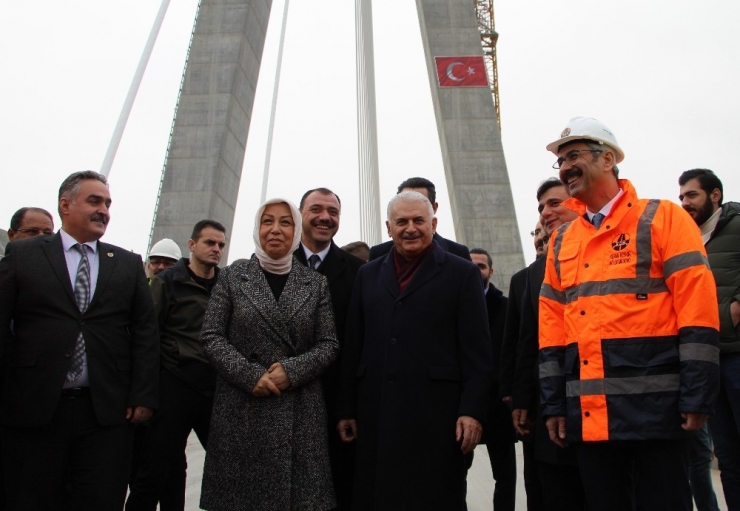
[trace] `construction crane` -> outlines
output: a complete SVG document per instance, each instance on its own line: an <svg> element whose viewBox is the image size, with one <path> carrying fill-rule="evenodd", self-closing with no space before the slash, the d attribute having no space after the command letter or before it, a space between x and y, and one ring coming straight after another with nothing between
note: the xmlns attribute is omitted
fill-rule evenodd
<svg viewBox="0 0 740 511"><path fill-rule="evenodd" d="M496 50L496 46L498 38L498 34L495 30L493 0L473 0L475 8L477 21L488 79L493 99L499 130L501 130L500 110Z"/></svg>

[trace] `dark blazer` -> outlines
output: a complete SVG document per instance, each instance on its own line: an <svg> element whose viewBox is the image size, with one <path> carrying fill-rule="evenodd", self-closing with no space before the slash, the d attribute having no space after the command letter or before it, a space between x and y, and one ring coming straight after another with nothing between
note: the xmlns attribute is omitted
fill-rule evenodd
<svg viewBox="0 0 740 511"><path fill-rule="evenodd" d="M512 395L514 409L527 409L529 417L534 420L534 427L530 434L534 441L534 457L539 461L559 465L578 465L572 448L560 448L551 441L543 419L539 411L539 377L538 373L539 335L539 296L544 276L547 257L539 258L526 269L526 280L522 302L519 341L517 346L516 365Z"/></svg>
<svg viewBox="0 0 740 511"><path fill-rule="evenodd" d="M522 301L526 285L526 267L513 275L510 282L507 312L506 317L504 337L502 345L501 361L499 368L499 398L511 396L516 364L516 360L517 346L519 342L519 331L521 320Z"/></svg>
<svg viewBox="0 0 740 511"><path fill-rule="evenodd" d="M81 314L77 306L65 260L60 233L47 237L37 237L9 244L5 256L0 263L0 344L3 348L3 395L0 407L0 421L6 425L25 427L42 426L51 420L58 403L78 334L82 331L85 341L91 397L96 416L102 426L126 424L125 411L127 406L158 407L159 339L152 298L140 256L118 247L98 241L99 272L95 293L86 311Z"/></svg>
<svg viewBox="0 0 740 511"><path fill-rule="evenodd" d="M464 259L471 260L470 254L468 248L464 245L455 242L444 238L435 233L433 239L441 249ZM369 260L371 261L388 254L393 246L393 241L391 240L372 247L370 250Z"/></svg>
<svg viewBox="0 0 740 511"><path fill-rule="evenodd" d="M328 282L340 351L339 357L327 369L322 376L324 394L329 420L328 426L329 452L333 480L339 509L343 511L351 508L351 497L355 460L355 445L341 442L336 429L336 403L340 385L340 370L341 350L344 345L346 321L351 296L357 272L365 262L341 249L332 241L329 252L316 271L325 276ZM299 246L293 255L302 265L308 265L303 246Z"/></svg>
<svg viewBox="0 0 740 511"><path fill-rule="evenodd" d="M491 348L479 270L476 266L435 246L423 261L407 287L399 292L392 251L386 257L369 262L359 270L350 305L342 370L342 396L339 403L340 418L356 419L358 429L353 510L461 509L464 497L465 465L460 445L455 439L455 424L460 415L469 415L484 423L487 417L492 362Z"/></svg>
<svg viewBox="0 0 740 511"><path fill-rule="evenodd" d="M488 291L485 295L489 328L491 337L493 368L494 369L491 388L489 413L483 433L482 443L495 444L509 444L516 441L515 431L512 424L510 408L498 398L499 393L498 374L500 366L502 346L508 300L499 289L489 283Z"/></svg>
<svg viewBox="0 0 740 511"><path fill-rule="evenodd" d="M345 329L348 309L355 278L359 269L365 262L340 248L332 241L330 249L326 257L317 270L321 274L326 277L329 288L336 326L337 336L340 346L340 357L345 335ZM331 420L334 411L340 375L338 362L334 362L327 370L322 377L325 391L325 398ZM299 246L293 256L303 265L308 266L303 246ZM336 433L333 431L329 431L330 436Z"/></svg>

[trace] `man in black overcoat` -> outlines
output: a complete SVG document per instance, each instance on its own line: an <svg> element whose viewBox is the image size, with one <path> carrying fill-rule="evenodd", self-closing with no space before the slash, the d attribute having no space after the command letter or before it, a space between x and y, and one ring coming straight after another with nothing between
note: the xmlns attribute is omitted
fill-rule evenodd
<svg viewBox="0 0 740 511"><path fill-rule="evenodd" d="M387 226L393 238L393 249L384 257L367 263L359 271L350 305L342 367L342 380L338 427L344 441L357 443L357 458L352 510L400 511L462 510L465 504L465 455L473 450L481 438L482 424L487 420L492 368L491 347L479 269L470 262L442 250L431 238L437 223L431 205L424 195L410 191L397 194L389 203Z"/></svg>

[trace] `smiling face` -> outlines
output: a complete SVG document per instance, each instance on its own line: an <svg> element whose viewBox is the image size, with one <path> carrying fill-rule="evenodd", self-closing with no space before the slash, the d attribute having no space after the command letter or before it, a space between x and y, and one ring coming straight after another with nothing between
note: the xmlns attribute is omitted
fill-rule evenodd
<svg viewBox="0 0 740 511"><path fill-rule="evenodd" d="M261 217L260 222L259 234L260 244L265 253L272 259L279 259L287 255L292 247L295 227L292 214L288 205L284 203L267 204Z"/></svg>
<svg viewBox="0 0 740 511"><path fill-rule="evenodd" d="M431 244L436 227L436 217L430 215L428 202L401 199L394 203L390 212L389 219L386 223L389 233L393 240L396 251L406 260L415 260Z"/></svg>
<svg viewBox="0 0 740 511"><path fill-rule="evenodd" d="M315 190L304 199L301 212L302 216L302 243L316 254L328 247L339 228L341 206L335 194L325 194Z"/></svg>
<svg viewBox="0 0 740 511"><path fill-rule="evenodd" d="M100 239L105 233L110 217L109 210L111 203L110 193L106 185L95 179L85 179L80 182L79 192L75 198L62 197L59 201L59 210L62 221L62 228L78 242L83 243Z"/></svg>
<svg viewBox="0 0 740 511"><path fill-rule="evenodd" d="M565 160L560 167L560 179L567 187L571 197L574 197L585 203L589 203L589 199L601 191L603 180L607 179L612 172L614 155L611 151L594 152L585 142L578 141L561 147L558 151L558 157ZM568 161L577 156L574 161Z"/></svg>
<svg viewBox="0 0 740 511"><path fill-rule="evenodd" d="M577 213L566 207L562 204L569 198L565 186L553 186L544 193L540 198L538 208L540 215L540 222L543 227L545 236L551 236L552 232L564 223L571 221L577 217Z"/></svg>

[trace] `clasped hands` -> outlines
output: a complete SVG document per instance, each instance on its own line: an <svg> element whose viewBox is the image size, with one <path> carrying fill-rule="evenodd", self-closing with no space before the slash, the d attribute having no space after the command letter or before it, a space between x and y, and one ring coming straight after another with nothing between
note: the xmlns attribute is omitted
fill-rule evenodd
<svg viewBox="0 0 740 511"><path fill-rule="evenodd" d="M278 362L271 365L260 378L255 385L251 392L254 397L267 397L273 394L280 397L281 392L289 388L291 383L289 378L282 365Z"/></svg>

